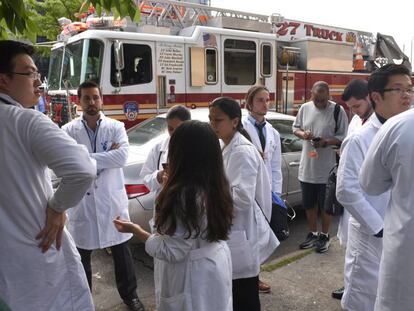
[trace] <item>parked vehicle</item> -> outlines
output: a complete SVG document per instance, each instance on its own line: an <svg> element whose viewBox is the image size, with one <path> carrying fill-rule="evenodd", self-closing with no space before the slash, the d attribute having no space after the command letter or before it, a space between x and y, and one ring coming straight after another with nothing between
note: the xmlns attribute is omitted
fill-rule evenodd
<svg viewBox="0 0 414 311"><path fill-rule="evenodd" d="M148 119L128 130L128 135L130 146L128 164L124 167L125 185L129 199L129 211L132 220L147 229L149 228L148 222L153 215L154 199L154 194L147 189L143 183L143 176L140 176L140 172L148 154L153 146L167 136L166 114L162 114L152 118ZM266 119L280 132L282 151L283 197L287 200L290 205L295 206L301 204L301 192L299 182L297 178L302 146L302 141L292 133L292 125L295 118L292 116L274 112L268 112ZM192 119L208 122L208 116L209 112L207 108L199 108L191 110ZM247 113L244 109L242 114L246 115Z"/></svg>

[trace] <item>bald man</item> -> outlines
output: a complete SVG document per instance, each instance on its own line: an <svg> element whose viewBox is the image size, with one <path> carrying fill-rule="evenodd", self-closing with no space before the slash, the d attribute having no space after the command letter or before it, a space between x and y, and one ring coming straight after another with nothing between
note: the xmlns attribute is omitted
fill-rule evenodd
<svg viewBox="0 0 414 311"><path fill-rule="evenodd" d="M309 232L304 242L299 245L300 249L305 249L315 247L316 252L323 253L327 251L330 243L329 238L329 232L331 221L331 216L325 213L323 209L327 182L329 173L336 163L336 153L334 148L339 146L346 135L348 126L348 118L343 108L330 100L329 85L323 81L317 81L312 88L312 100L302 105L300 108L293 126L293 133L298 137L303 140L303 144L298 178L300 182L302 191L302 207L305 209L309 228ZM318 207L321 211L322 225L321 232L318 231ZM337 120L335 120L335 109L337 116Z"/></svg>

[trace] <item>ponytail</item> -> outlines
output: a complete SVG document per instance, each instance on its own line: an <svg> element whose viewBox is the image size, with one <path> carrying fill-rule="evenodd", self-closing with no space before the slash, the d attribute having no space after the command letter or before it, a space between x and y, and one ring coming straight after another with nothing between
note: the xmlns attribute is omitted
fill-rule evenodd
<svg viewBox="0 0 414 311"><path fill-rule="evenodd" d="M238 125L236 129L240 134L241 134L247 139L251 142L252 142L252 140L250 136L246 130L244 128L242 124L241 120L240 120Z"/></svg>

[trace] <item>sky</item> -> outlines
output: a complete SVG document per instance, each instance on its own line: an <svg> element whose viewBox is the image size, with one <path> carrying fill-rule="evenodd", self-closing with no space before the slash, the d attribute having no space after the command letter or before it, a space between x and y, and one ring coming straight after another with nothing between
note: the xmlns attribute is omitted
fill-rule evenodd
<svg viewBox="0 0 414 311"><path fill-rule="evenodd" d="M273 13L278 13L286 19L296 20L325 25L374 33L381 32L380 33L393 36L400 47L408 57L414 56L414 47L412 48L414 44L414 0L393 1L396 5L394 9L391 5L392 1L376 0L344 0L340 1L334 0L287 0L283 1L261 0L250 1L242 0L211 0L211 6L235 10L260 14L269 15Z"/></svg>

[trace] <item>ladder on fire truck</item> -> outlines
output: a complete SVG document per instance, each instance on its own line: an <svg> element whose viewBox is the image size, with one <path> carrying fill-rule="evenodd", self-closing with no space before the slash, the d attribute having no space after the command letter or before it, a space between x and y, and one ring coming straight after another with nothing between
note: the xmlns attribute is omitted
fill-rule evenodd
<svg viewBox="0 0 414 311"><path fill-rule="evenodd" d="M228 9L218 8L200 4L190 3L171 0L157 0L151 1L143 0L139 0L138 5L141 12L141 22L158 26L173 26L181 29L187 27L198 25L208 25L208 21L213 18L222 17L236 18L240 20L252 21L265 23L269 23L269 16L238 11Z"/></svg>

